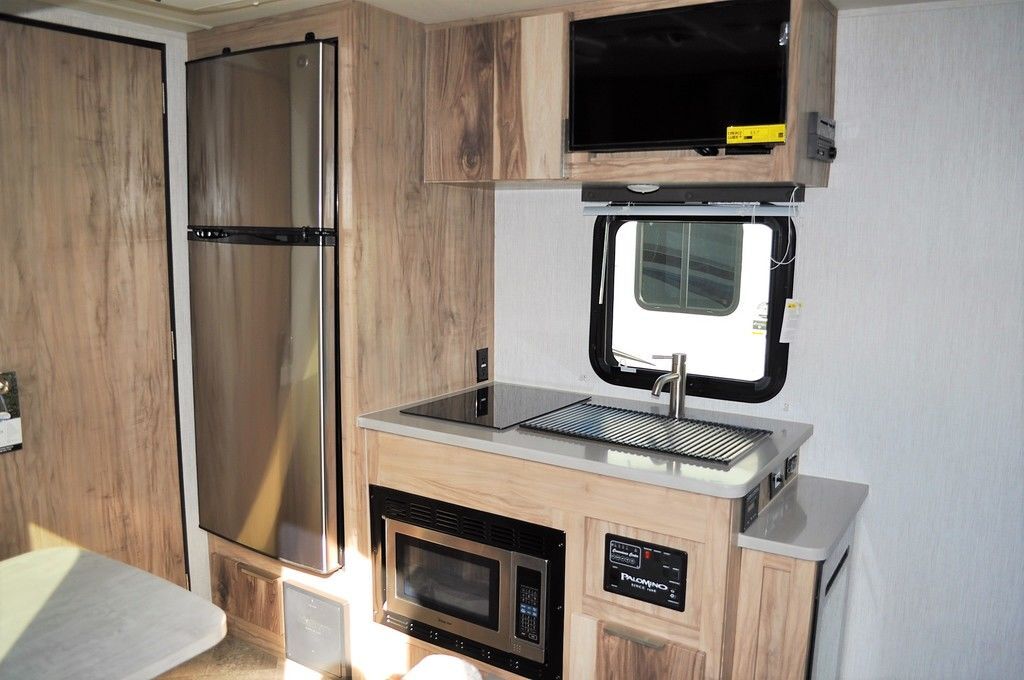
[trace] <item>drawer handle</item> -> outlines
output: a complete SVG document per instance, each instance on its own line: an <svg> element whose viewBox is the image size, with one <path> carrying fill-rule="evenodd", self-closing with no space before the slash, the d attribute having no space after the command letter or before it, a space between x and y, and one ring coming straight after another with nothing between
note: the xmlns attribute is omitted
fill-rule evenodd
<svg viewBox="0 0 1024 680"><path fill-rule="evenodd" d="M649 636L637 631L622 627L611 625L604 625L604 632L617 638L618 637L651 649L658 650L662 649L666 646L667 642L659 638Z"/></svg>
<svg viewBox="0 0 1024 680"><path fill-rule="evenodd" d="M238 570L243 574L257 579L273 583L278 580L277 576L271 573L262 571L239 562L237 565Z"/></svg>

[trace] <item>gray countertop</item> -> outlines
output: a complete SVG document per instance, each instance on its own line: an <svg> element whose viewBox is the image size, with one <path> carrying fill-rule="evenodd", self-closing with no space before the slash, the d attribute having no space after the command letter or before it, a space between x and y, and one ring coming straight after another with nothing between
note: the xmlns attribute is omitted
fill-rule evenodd
<svg viewBox="0 0 1024 680"><path fill-rule="evenodd" d="M155 677L217 644L226 634L225 612L199 596L149 573L83 549L68 547L57 547L30 552L0 561L0 677L61 679L106 678L137 680Z"/></svg>
<svg viewBox="0 0 1024 680"><path fill-rule="evenodd" d="M809 424L691 409L687 409L686 417L732 425L770 430L773 435L759 443L753 451L728 469L669 454L663 454L560 435L547 434L514 426L505 430L495 430L472 425L401 413L402 406L364 415L358 418L358 425L367 429L542 463L659 486L726 498L741 498L771 470L779 466L810 438L813 428ZM591 402L645 412L665 414L668 408L661 403L627 400L594 396Z"/></svg>
<svg viewBox="0 0 1024 680"><path fill-rule="evenodd" d="M792 557L797 559L815 561L825 560L849 527L868 494L868 486L861 484L799 474L792 483L788 484L750 527L737 538L739 547Z"/></svg>

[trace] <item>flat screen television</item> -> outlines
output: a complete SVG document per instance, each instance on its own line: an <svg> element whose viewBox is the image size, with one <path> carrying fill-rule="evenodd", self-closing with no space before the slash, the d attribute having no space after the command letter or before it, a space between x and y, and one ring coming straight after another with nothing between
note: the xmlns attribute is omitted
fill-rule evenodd
<svg viewBox="0 0 1024 680"><path fill-rule="evenodd" d="M570 24L571 62L568 143L569 151L613 151L680 148L724 147L727 126L780 124L786 121L786 103L789 0L729 0L718 2L575 21Z"/></svg>

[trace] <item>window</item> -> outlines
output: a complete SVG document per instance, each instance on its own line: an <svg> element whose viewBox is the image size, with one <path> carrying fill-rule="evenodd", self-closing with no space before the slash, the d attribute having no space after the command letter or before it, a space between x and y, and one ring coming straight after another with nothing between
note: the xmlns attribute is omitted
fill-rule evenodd
<svg viewBox="0 0 1024 680"><path fill-rule="evenodd" d="M634 234L636 239L635 296L637 304L647 310L699 314L728 315L734 311L738 302L743 230L741 225L691 222L658 222L640 221L627 223L620 231L620 236L627 239Z"/></svg>
<svg viewBox="0 0 1024 680"><path fill-rule="evenodd" d="M755 223L735 217L678 217L600 217L596 221L590 343L591 362L601 378L614 384L650 389L656 376L670 369L670 356L674 351L687 353L687 394L747 402L766 401L779 392L785 379L789 347L777 341L785 301L792 293L793 261L795 238L790 220L765 217Z"/></svg>

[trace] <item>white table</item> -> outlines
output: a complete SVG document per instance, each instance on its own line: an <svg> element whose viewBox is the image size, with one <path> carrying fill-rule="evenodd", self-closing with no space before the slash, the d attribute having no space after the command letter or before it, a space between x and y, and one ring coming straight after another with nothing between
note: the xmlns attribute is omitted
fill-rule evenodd
<svg viewBox="0 0 1024 680"><path fill-rule="evenodd" d="M225 613L209 602L152 574L82 549L67 547L33 551L0 562L0 679L18 680L71 678L104 680L153 678L217 644L226 634Z"/></svg>

